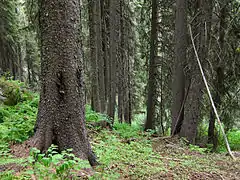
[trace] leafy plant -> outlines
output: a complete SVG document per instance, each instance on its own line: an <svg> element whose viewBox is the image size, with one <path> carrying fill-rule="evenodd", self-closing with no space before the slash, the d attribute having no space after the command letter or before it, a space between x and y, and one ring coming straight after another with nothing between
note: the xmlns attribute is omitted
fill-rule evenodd
<svg viewBox="0 0 240 180"><path fill-rule="evenodd" d="M29 167L33 167L32 168L26 171L24 175L33 175L38 179L69 179L76 173L73 171L78 171L82 169L83 168L89 168L90 166L88 162L89 161L85 161L78 158L72 153L72 149L69 149L60 153L57 152L57 146L52 145L48 150L46 154L40 154L39 150L34 148L30 153L30 157L28 158L29 166Z"/></svg>
<svg viewBox="0 0 240 180"><path fill-rule="evenodd" d="M142 128L138 125L137 124L131 125L124 123L115 123L114 126L114 132L123 138L131 138L135 137L136 138L140 136Z"/></svg>

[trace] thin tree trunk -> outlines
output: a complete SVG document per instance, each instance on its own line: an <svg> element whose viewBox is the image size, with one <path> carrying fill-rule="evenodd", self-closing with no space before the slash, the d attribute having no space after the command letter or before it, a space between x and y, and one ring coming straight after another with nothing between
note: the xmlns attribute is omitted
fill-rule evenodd
<svg viewBox="0 0 240 180"><path fill-rule="evenodd" d="M156 58L157 48L157 21L158 17L157 8L157 0L152 0L152 14L151 27L151 31L150 56L149 69L148 92L147 112L147 119L145 125L145 130L152 129L154 129L154 125L156 116L156 104L157 96L156 98L157 74Z"/></svg>
<svg viewBox="0 0 240 180"><path fill-rule="evenodd" d="M102 113L104 113L106 104L105 97L105 85L104 68L104 64L102 43L103 39L102 34L102 27L101 4L101 0L96 0L96 13L96 42L95 42L97 46L97 53L98 71L98 80L99 86L100 104L100 108Z"/></svg>
<svg viewBox="0 0 240 180"><path fill-rule="evenodd" d="M97 1L93 0L89 0L89 21L90 41L90 47L91 75L91 86L92 90L91 95L91 103L93 110L98 111L96 112L101 112L100 100L100 96L99 77L99 54L97 45L98 46L99 45L98 40L98 18L96 12L98 7L97 6Z"/></svg>
<svg viewBox="0 0 240 180"><path fill-rule="evenodd" d="M122 0L120 0L120 34L121 32L120 39L119 57L118 70L118 119L122 124L124 117L124 109L126 101L125 97L126 95L125 93L126 89L125 84L126 80L124 74L126 72L124 72L126 64L125 51L126 51L125 46L125 39L124 16L124 1Z"/></svg>
<svg viewBox="0 0 240 180"><path fill-rule="evenodd" d="M116 75L117 55L117 51L118 31L118 26L117 19L118 21L117 14L117 9L118 1L120 0L110 0L109 3L109 9L110 13L109 20L110 38L109 40L110 42L109 47L110 45L109 54L109 78L109 91L108 110L108 116L112 119L112 123L114 122L114 118L116 101L116 79L117 81Z"/></svg>

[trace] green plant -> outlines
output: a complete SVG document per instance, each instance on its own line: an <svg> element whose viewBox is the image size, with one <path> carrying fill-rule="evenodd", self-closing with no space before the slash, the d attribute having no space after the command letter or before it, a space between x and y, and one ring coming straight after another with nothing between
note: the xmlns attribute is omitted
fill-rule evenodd
<svg viewBox="0 0 240 180"><path fill-rule="evenodd" d="M234 129L232 130L227 133L227 137L230 145L231 150L235 151L239 151L240 149L240 130L236 129ZM219 147L217 148L217 152L227 152L227 149L226 149L224 140L221 134L219 137Z"/></svg>
<svg viewBox="0 0 240 180"><path fill-rule="evenodd" d="M91 109L91 106L87 105L86 105L85 110L86 111L85 116L87 122L94 122L105 121L110 122L109 117L108 119L107 115L99 113L96 112Z"/></svg>
<svg viewBox="0 0 240 180"><path fill-rule="evenodd" d="M137 124L131 125L124 123L115 123L113 129L114 127L114 132L123 138L131 138L135 137L136 138L140 136L141 134L141 132L142 128L138 125Z"/></svg>
<svg viewBox="0 0 240 180"><path fill-rule="evenodd" d="M189 147L190 150L193 151L200 152L198 153L204 154L210 151L209 150L208 148L201 148L198 146L190 144Z"/></svg>
<svg viewBox="0 0 240 180"><path fill-rule="evenodd" d="M159 158L160 156L154 153L152 148L151 141L146 140L139 132L135 129L133 134L129 134L125 136L121 133L131 130L130 126L125 124L118 124L114 130L114 134L107 130L101 131L95 139L93 146L94 151L99 158L99 162L102 164L97 172L93 177L93 179L119 179L125 175L128 175L131 180L131 178L145 179L151 175L157 172L165 171L166 170L162 162ZM128 137L139 137L133 141L126 142L122 139Z"/></svg>
<svg viewBox="0 0 240 180"><path fill-rule="evenodd" d="M40 154L40 150L33 148L30 153L30 157L28 158L29 166L29 167L33 167L25 172L26 175L33 175L38 179L46 179L44 178L53 179L70 179L75 173L83 168L89 168L90 166L88 162L89 161L85 161L78 158L73 154L71 149L69 149L60 153L57 152L57 146L52 145L45 154Z"/></svg>

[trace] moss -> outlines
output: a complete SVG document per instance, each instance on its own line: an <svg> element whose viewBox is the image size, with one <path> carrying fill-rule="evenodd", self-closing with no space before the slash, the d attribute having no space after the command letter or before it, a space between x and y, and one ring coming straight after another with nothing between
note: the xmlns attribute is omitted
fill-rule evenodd
<svg viewBox="0 0 240 180"><path fill-rule="evenodd" d="M0 90L1 88L2 95L4 98L3 102L4 102L5 106L6 105L12 106L15 105L19 102L21 101L21 91L19 86L15 83L10 81L6 81L4 78L0 78Z"/></svg>

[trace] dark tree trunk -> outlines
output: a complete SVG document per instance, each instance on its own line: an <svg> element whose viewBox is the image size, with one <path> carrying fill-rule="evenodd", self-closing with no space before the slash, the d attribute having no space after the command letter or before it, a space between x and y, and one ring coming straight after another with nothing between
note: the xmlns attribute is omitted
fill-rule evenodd
<svg viewBox="0 0 240 180"><path fill-rule="evenodd" d="M131 59L131 53L133 53L133 47L131 39L132 39L131 34L131 21L130 17L126 15L125 21L124 24L124 47L125 50L124 55L125 59L124 74L124 85L125 89L124 94L125 97L124 98L125 105L124 106L124 119L126 123L131 124L132 120L132 88L131 81L132 73L131 75L132 70ZM127 6L124 2L124 4L126 7L127 9Z"/></svg>
<svg viewBox="0 0 240 180"><path fill-rule="evenodd" d="M186 62L187 38L187 4L185 0L177 0L177 4L176 5L177 9L176 13L175 32L176 43L175 48L175 56L176 54L175 61L174 75L173 86L173 95L172 114L172 134L174 135L179 133L181 129L181 126L183 122L184 114L184 107L185 85L184 65Z"/></svg>
<svg viewBox="0 0 240 180"><path fill-rule="evenodd" d="M189 140L190 143L194 144L197 134L197 129L198 125L201 115L201 103L203 94L203 90L204 86L201 74L197 63L195 54L193 50L192 50L189 61L188 61L190 69L190 74L189 72L187 81L191 82L186 102L184 109L184 119L180 133L180 136L185 137ZM193 32L193 36L196 37L195 44L196 48L198 51L198 56L204 68L206 60L208 53L207 47L208 39L210 36L209 32L204 31L210 29L210 27L206 28L206 23L208 27L209 25L208 20L209 11L208 4L211 0L207 1L197 0L196 3L194 19L192 23Z"/></svg>
<svg viewBox="0 0 240 180"><path fill-rule="evenodd" d="M116 82L117 78L116 74L117 66L117 53L118 33L118 25L117 20L118 22L117 11L119 3L119 0L110 0L109 3L109 12L110 10L109 17L109 29L110 33L109 40L109 65L109 88L108 107L108 116L112 119L112 123L114 122L114 118L116 101Z"/></svg>
<svg viewBox="0 0 240 180"><path fill-rule="evenodd" d="M33 86L33 61L34 59L32 57L32 44L28 41L30 40L26 39L26 53L25 60L27 64L27 68L28 84L31 86ZM29 36L25 37L28 38L28 37Z"/></svg>
<svg viewBox="0 0 240 180"><path fill-rule="evenodd" d="M219 35L219 39L218 41L220 50L219 48L219 50L220 54L218 56L222 58L218 58L218 63L215 69L216 75L216 79L214 83L213 82L214 87L214 91L215 91L213 99L216 107L217 108L221 106L221 96L224 96L225 92L224 91L224 70L223 61L225 53L224 49L225 35L225 30L227 25L226 22L227 10L228 2L224 1L221 3L220 9L221 7L220 13L219 20L220 18ZM215 132L215 114L213 108L211 107L210 113L210 117L208 133L208 143L213 143L213 149L214 151L217 147L216 140L214 139L217 139L217 135Z"/></svg>
<svg viewBox="0 0 240 180"><path fill-rule="evenodd" d="M17 45L18 59L18 71L17 75L18 73L18 78L20 81L24 81L23 78L23 60L22 51L21 53L22 50L21 45L18 41Z"/></svg>
<svg viewBox="0 0 240 180"><path fill-rule="evenodd" d="M96 12L98 7L97 6L97 1L93 0L89 0L89 21L90 41L90 51L91 71L91 89L92 87L91 96L91 105L93 110L99 112L101 112L100 100L100 96L99 77L99 51L98 47L99 43L98 41L99 39L98 35L99 35L98 29L99 31L98 22L98 17Z"/></svg>
<svg viewBox="0 0 240 180"><path fill-rule="evenodd" d="M35 133L30 142L33 146L43 151L47 150L51 144L57 144L60 150L72 148L74 153L82 159L88 159L91 165L96 165L97 163L94 155L92 152L87 136L87 132L85 126L85 116L83 80L83 63L81 58L80 39L80 8L78 0L54 0L50 1L46 0L39 0L40 16L39 22L40 28L41 54L41 86L39 110L35 127Z"/></svg>
<svg viewBox="0 0 240 180"><path fill-rule="evenodd" d="M96 37L97 53L98 71L99 92L100 98L100 109L103 114L106 108L105 93L105 85L104 68L105 64L104 64L102 43L103 39L102 32L102 17L101 12L102 14L101 7L101 0L96 0L96 12L95 10L96 16Z"/></svg>
<svg viewBox="0 0 240 180"><path fill-rule="evenodd" d="M120 40L119 56L118 69L118 119L122 124L124 117L124 110L125 98L124 100L125 94L125 82L126 80L124 74L125 64L126 60L125 55L125 41L124 43L125 34L124 29L125 31L124 24L124 9L123 5L124 1L122 0L120 0L120 37L121 37Z"/></svg>
<svg viewBox="0 0 240 180"><path fill-rule="evenodd" d="M157 14L157 0L152 0L152 11L151 30L151 35L150 54L149 70L148 89L148 93L147 112L147 119L145 125L145 130L152 129L154 129L154 123L156 116L156 104L157 96L156 98L157 74L156 58L157 46L157 22L158 18Z"/></svg>
<svg viewBox="0 0 240 180"><path fill-rule="evenodd" d="M101 10L102 28L102 49L103 53L104 69L104 76L105 92L105 96L104 94L105 100L105 113L106 111L107 104L109 93L109 44L109 37L108 39L109 31L109 0L101 0Z"/></svg>

